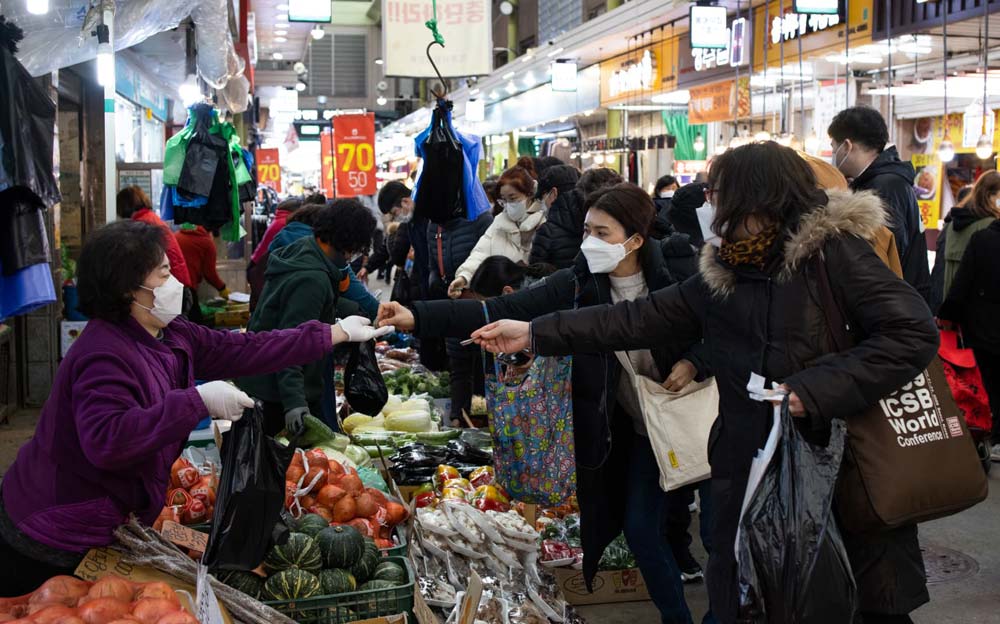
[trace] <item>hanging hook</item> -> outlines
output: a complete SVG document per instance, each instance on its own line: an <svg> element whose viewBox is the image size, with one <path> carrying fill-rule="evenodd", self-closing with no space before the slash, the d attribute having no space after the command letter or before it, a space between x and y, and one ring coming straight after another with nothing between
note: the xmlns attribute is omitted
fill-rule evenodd
<svg viewBox="0 0 1000 624"><path fill-rule="evenodd" d="M434 45L438 45L444 48L443 44L435 39L435 40L428 44L426 51L426 55L440 82L441 88L440 92L432 88L431 91L438 100L443 100L447 96L449 89L448 83L442 76L438 68L431 55L431 49Z"/></svg>

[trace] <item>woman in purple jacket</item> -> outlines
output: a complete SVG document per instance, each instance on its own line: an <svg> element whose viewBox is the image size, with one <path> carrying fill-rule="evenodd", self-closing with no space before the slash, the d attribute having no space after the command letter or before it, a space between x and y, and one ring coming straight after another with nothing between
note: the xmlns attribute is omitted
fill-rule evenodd
<svg viewBox="0 0 1000 624"><path fill-rule="evenodd" d="M318 360L341 342L369 340L386 332L371 328L367 319L352 316L333 326L314 321L293 329L254 334L212 331L179 318L184 287L170 273L161 229L139 222L116 222L96 231L84 246L78 263L80 308L91 320L62 362L32 439L21 448L14 463L3 477L0 504L0 596L27 594L53 575L71 574L88 549L111 544L113 530L134 513L143 523L152 524L163 507L171 467L197 423L207 415L235 422L254 401L223 379L272 372ZM194 379L214 381L195 387Z"/></svg>

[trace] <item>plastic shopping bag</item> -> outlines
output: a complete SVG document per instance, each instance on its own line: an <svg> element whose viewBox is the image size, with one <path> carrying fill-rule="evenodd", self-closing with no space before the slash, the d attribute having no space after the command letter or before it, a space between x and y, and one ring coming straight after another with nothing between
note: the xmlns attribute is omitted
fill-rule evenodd
<svg viewBox="0 0 1000 624"><path fill-rule="evenodd" d="M382 411L388 399L388 391L377 362L375 350L375 342L373 340L362 343L354 343L347 347L350 353L344 373L345 398L353 411L365 414L377 414Z"/></svg>
<svg viewBox="0 0 1000 624"><path fill-rule="evenodd" d="M833 496L844 448L846 427L842 421L833 421L829 444L825 447L815 446L802 438L789 411L787 396L774 410L774 423L768 441L753 462L741 514L735 547L738 566L740 622L746 624L771 624L799 622L840 624L853 621L857 600L857 590L844 545L832 511ZM761 400L768 398L757 377L757 387L751 380L751 395Z"/></svg>
<svg viewBox="0 0 1000 624"><path fill-rule="evenodd" d="M260 564L272 544L284 542L287 532L285 525L279 522L285 499L285 474L294 452L294 445L284 446L264 434L262 409L259 402L255 408L246 410L243 417L223 436L222 455L223 466L209 541L202 562L213 570L252 570Z"/></svg>

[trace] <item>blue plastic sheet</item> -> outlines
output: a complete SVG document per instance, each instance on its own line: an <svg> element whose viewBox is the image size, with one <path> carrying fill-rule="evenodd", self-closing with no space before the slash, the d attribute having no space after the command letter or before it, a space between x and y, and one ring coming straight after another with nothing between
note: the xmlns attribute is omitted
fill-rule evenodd
<svg viewBox="0 0 1000 624"><path fill-rule="evenodd" d="M28 267L8 277L4 277L0 270L0 320L28 313L36 309L55 302L56 296L49 263L40 263Z"/></svg>
<svg viewBox="0 0 1000 624"><path fill-rule="evenodd" d="M466 219L473 220L491 209L490 203L477 175L479 161L481 157L481 139L475 135L461 133L454 129L452 122L452 114L450 109L443 109L444 123L454 136L459 140L465 157L463 167L462 177L463 193L466 205ZM432 123L415 138L417 156L424 158L424 146L434 129L435 119L432 115ZM423 176L423 171L413 187L412 198L416 201Z"/></svg>

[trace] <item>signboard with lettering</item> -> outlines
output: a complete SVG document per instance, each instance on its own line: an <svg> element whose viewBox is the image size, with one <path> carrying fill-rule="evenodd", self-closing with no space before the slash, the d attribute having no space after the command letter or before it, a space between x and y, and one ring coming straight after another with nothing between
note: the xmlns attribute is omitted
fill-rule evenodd
<svg viewBox="0 0 1000 624"><path fill-rule="evenodd" d="M841 0L794 0L794 12L802 14L835 14L839 13Z"/></svg>
<svg viewBox="0 0 1000 624"><path fill-rule="evenodd" d="M711 6L695 5L690 7L689 22L690 39L692 48L725 48L728 43L727 27L727 10L725 6Z"/></svg>
<svg viewBox="0 0 1000 624"><path fill-rule="evenodd" d="M728 42L726 47L721 49L692 48L691 53L694 60L695 71L702 71L719 67L735 67L747 65L749 60L749 27L746 18L739 18L734 20L728 31Z"/></svg>
<svg viewBox="0 0 1000 624"><path fill-rule="evenodd" d="M690 99L688 105L688 120L690 124L700 124L721 121L732 120L734 116L734 103L736 99L736 80L728 80L690 89Z"/></svg>
<svg viewBox="0 0 1000 624"><path fill-rule="evenodd" d="M276 192L280 193L282 189L281 181L280 157L278 148L261 148L256 151L257 163L258 182L271 188Z"/></svg>
<svg viewBox="0 0 1000 624"><path fill-rule="evenodd" d="M676 63L676 39L662 41L600 63L600 102L602 106L632 101L647 101L653 94L670 91L675 87L674 67Z"/></svg>
<svg viewBox="0 0 1000 624"><path fill-rule="evenodd" d="M438 29L445 41L445 48L434 47L431 53L443 77L464 77L490 74L492 70L493 49L492 4L490 0L436 0ZM381 16L385 75L424 78L436 77L433 67L427 61L424 45L414 45L418 41L427 41L428 33L425 23L434 17L434 3L430 0L382 0Z"/></svg>
<svg viewBox="0 0 1000 624"><path fill-rule="evenodd" d="M795 63L798 59L800 38L803 60L843 53L845 38L845 30L850 29L850 46L855 49L871 43L873 26L873 0L853 0L848 4L849 16L839 12L825 14L788 11L789 3L778 0L773 0L767 5L754 6L752 20L754 53L752 57L755 71L761 71L765 66L776 67L781 63L782 44L784 46L784 63Z"/></svg>
<svg viewBox="0 0 1000 624"><path fill-rule="evenodd" d="M335 187L337 197L354 197L360 195L372 195L376 192L374 143L375 136L374 113L355 115L341 115L333 118L333 136L335 159Z"/></svg>

